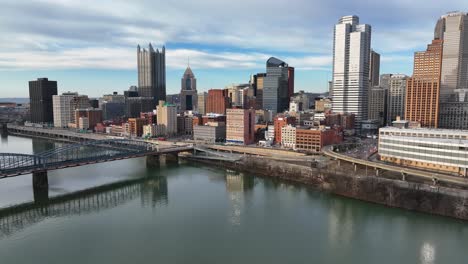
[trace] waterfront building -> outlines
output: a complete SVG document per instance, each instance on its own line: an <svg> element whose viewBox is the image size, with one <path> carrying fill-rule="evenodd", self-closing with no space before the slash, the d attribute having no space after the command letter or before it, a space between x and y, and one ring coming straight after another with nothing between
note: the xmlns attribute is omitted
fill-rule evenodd
<svg viewBox="0 0 468 264"><path fill-rule="evenodd" d="M200 92L202 93L198 93L197 104L197 110L199 114L204 115L206 114L206 106L207 102L208 94L207 92Z"/></svg>
<svg viewBox="0 0 468 264"><path fill-rule="evenodd" d="M88 125L88 129L89 128L95 129L94 128L97 124L102 122L102 111L101 109L87 108L85 109L76 109L74 113L75 115L75 119L74 117L75 123L75 127L79 127L78 128L82 127L82 126L79 122L80 117L84 117L87 118Z"/></svg>
<svg viewBox="0 0 468 264"><path fill-rule="evenodd" d="M267 72L265 77L263 79L263 109L270 110L275 113L280 113L288 109L289 103L289 78L288 80L289 72L289 67L287 63L276 58L272 57L267 60L266 65Z"/></svg>
<svg viewBox="0 0 468 264"><path fill-rule="evenodd" d="M296 118L291 116L287 116L283 114L278 114L274 119L274 123L273 121L274 127L274 133L275 137L274 142L279 145L282 141L282 128L288 125L296 126Z"/></svg>
<svg viewBox="0 0 468 264"><path fill-rule="evenodd" d="M138 79L138 93L140 97L151 97L153 100L153 107L157 104L159 100L166 100L166 72L165 51L165 47L163 46L160 52L158 48L155 52L150 42L148 50L143 48L142 50L138 44L137 51Z"/></svg>
<svg viewBox="0 0 468 264"><path fill-rule="evenodd" d="M161 100L160 100L158 105L157 108L157 124L166 126L165 127L167 137L168 136L172 136L176 134L177 132L177 109L175 105L167 103Z"/></svg>
<svg viewBox="0 0 468 264"><path fill-rule="evenodd" d="M320 152L324 146L341 143L343 140L343 134L342 129L329 129L322 127L311 128L307 127L296 127L296 140L295 149L310 152Z"/></svg>
<svg viewBox="0 0 468 264"><path fill-rule="evenodd" d="M456 89L449 99L444 102L440 102L439 123L439 128L455 129L459 129L468 130L468 89Z"/></svg>
<svg viewBox="0 0 468 264"><path fill-rule="evenodd" d="M181 111L191 110L195 110L197 107L197 101L198 97L197 92L196 79L190 67L191 66L188 66L183 75L183 76L181 80L180 107Z"/></svg>
<svg viewBox="0 0 468 264"><path fill-rule="evenodd" d="M195 141L200 141L205 143L209 143L213 144L217 142L224 142L226 138L226 126L224 122L209 122L205 125L193 126L193 137Z"/></svg>
<svg viewBox="0 0 468 264"><path fill-rule="evenodd" d="M255 137L255 109L227 109L226 118L227 116L226 129L226 142L247 145L254 143Z"/></svg>
<svg viewBox="0 0 468 264"><path fill-rule="evenodd" d="M144 118L130 118L128 119L129 131L129 135L132 137L141 137L143 134L143 126L147 125L147 120Z"/></svg>
<svg viewBox="0 0 468 264"><path fill-rule="evenodd" d="M442 50L443 40L433 40L431 44L429 44L426 51L416 52L414 56L414 69L413 76L407 79L407 85L405 103L405 119L412 121L419 121L423 127L427 127L438 128L439 103L440 81L441 74Z"/></svg>
<svg viewBox="0 0 468 264"><path fill-rule="evenodd" d="M296 147L296 127L295 127L291 125L288 125L281 128L281 143L282 147L286 148L295 149Z"/></svg>
<svg viewBox="0 0 468 264"><path fill-rule="evenodd" d="M35 81L29 81L30 112L31 122L41 124L49 124L53 123L54 119L53 112L53 95L57 95L57 81L49 81L48 78L39 78Z"/></svg>
<svg viewBox="0 0 468 264"><path fill-rule="evenodd" d="M403 74L382 74L380 80L380 86L387 90L387 99L386 106L387 114L386 119L387 125L391 125L392 121L395 121L398 116L403 117L405 113L405 103L407 80L408 76Z"/></svg>
<svg viewBox="0 0 468 264"><path fill-rule="evenodd" d="M369 72L371 35L371 26L366 24L359 24L359 18L356 16L343 16L335 26L334 35L333 64L333 112L338 113L350 113L355 114L356 120L356 127L360 128L360 122L367 119L368 111Z"/></svg>
<svg viewBox="0 0 468 264"><path fill-rule="evenodd" d="M387 109L387 89L378 86L370 88L369 92L368 107L368 120L377 120L380 127L386 125Z"/></svg>
<svg viewBox="0 0 468 264"><path fill-rule="evenodd" d="M227 89L210 89L208 92L208 99L206 105L206 112L209 113L215 113L225 115L226 113L226 109L231 107Z"/></svg>
<svg viewBox="0 0 468 264"><path fill-rule="evenodd" d="M468 161L468 131L441 129L411 129L391 127L387 127L379 129L379 153L381 160L405 166L416 167L452 173L465 176L467 175Z"/></svg>
<svg viewBox="0 0 468 264"><path fill-rule="evenodd" d="M468 89L468 13L464 12L451 12L442 16L437 22L434 32L434 38L443 41L443 47L440 77L440 101L445 102L449 100L449 98L455 89Z"/></svg>
<svg viewBox="0 0 468 264"><path fill-rule="evenodd" d="M143 126L143 136L146 137L155 137L164 136L166 135L165 126L156 124L152 123L154 124L151 124Z"/></svg>
<svg viewBox="0 0 468 264"><path fill-rule="evenodd" d="M89 130L90 128L89 118L85 117L80 117L77 121L77 126L78 124L77 128L81 130Z"/></svg>
<svg viewBox="0 0 468 264"><path fill-rule="evenodd" d="M369 74L370 87L375 87L379 86L380 76L380 54L371 49L370 53Z"/></svg>
<svg viewBox="0 0 468 264"><path fill-rule="evenodd" d="M79 95L75 92L69 92L65 93L62 93L62 95L52 95L53 107L54 127L64 128L68 126L69 123L75 123L75 117L74 113L76 109L86 108L90 107L88 96L84 95Z"/></svg>

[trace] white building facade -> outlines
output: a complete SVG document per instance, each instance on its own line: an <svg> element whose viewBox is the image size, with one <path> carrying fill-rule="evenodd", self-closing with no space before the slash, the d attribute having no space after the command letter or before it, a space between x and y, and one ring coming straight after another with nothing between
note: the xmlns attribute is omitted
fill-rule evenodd
<svg viewBox="0 0 468 264"><path fill-rule="evenodd" d="M346 16L341 18L335 26L334 33L333 66L333 112L338 113L352 113L356 115L356 127L359 127L361 120L366 120L368 113L368 101L370 55L371 33L371 26L366 24L359 24L359 18L356 16Z"/></svg>

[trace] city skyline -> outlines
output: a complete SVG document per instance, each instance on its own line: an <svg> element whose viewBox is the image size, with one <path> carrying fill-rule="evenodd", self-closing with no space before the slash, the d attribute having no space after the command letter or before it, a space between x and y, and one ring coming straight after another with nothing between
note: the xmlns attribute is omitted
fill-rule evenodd
<svg viewBox="0 0 468 264"><path fill-rule="evenodd" d="M114 1L112 11L108 12L108 3L79 4L71 1L49 1L22 3L7 0L2 6L1 17L0 76L4 82L2 97L18 97L27 96L27 81L43 77L58 81L59 92L76 91L94 97L114 91L122 91L137 83L137 73L135 49L138 44L145 45L151 41L156 46L167 45L167 94L179 93L180 85L179 80L190 58L191 66L198 79L198 91L205 91L212 88L222 88L233 83L246 83L250 75L263 71L265 61L272 56L280 58L296 69L295 91L322 92L327 91L327 83L332 77L332 57L333 27L341 16L356 15L373 27L372 48L382 56L381 73L403 73L411 76L413 53L423 49L432 39L436 21L450 10L467 11L468 4L463 1L447 1L443 3L426 3L422 1L382 3L366 3L359 1L348 4L337 1L330 3L321 3L319 9L314 1L302 1L265 7L264 0L242 5L237 3L231 7L211 1L191 2L146 4L142 1L127 3ZM294 17L282 17L267 23L269 15L280 12L295 13ZM25 25L14 16L30 16L37 23ZM144 16L153 10L152 6L158 6L157 10L164 10L160 16ZM236 20L227 22L223 17L235 14ZM248 10L256 10L255 15L249 14ZM188 17L186 11L189 6L191 11ZM339 3L341 9L332 8ZM211 16L203 15L209 11Z"/></svg>

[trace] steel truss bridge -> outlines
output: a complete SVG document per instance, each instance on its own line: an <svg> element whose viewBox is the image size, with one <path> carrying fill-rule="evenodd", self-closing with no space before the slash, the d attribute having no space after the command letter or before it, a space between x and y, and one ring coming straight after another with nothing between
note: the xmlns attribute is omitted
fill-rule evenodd
<svg viewBox="0 0 468 264"><path fill-rule="evenodd" d="M10 177L38 172L79 166L116 160L147 156L151 155L156 156L162 154L177 154L180 152L189 151L194 148L190 145L182 145L160 146L151 142L125 139L107 139L103 140L98 140L82 142L74 144L70 144L51 150L36 154L0 153L0 178Z"/></svg>

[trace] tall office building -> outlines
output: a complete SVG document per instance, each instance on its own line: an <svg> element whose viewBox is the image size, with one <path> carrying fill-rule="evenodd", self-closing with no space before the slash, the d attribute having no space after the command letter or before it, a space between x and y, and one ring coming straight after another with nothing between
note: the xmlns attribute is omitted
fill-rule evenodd
<svg viewBox="0 0 468 264"><path fill-rule="evenodd" d="M451 12L441 17L438 21L435 28L434 37L436 39L443 40L442 66L440 80L440 101L447 101L455 89L468 89L468 13L462 12Z"/></svg>
<svg viewBox="0 0 468 264"><path fill-rule="evenodd" d="M62 93L62 95L53 95L52 100L53 98L53 106L54 126L62 128L68 127L69 123L76 123L75 116L75 109L85 109L90 107L88 95L79 95L75 92L68 92L66 93Z"/></svg>
<svg viewBox="0 0 468 264"><path fill-rule="evenodd" d="M227 109L226 138L226 142L247 145L254 143L255 127L255 109Z"/></svg>
<svg viewBox="0 0 468 264"><path fill-rule="evenodd" d="M289 82L288 78L289 74L289 66L284 62L276 58L270 57L266 63L267 72L265 77L263 79L263 109L270 110L275 113L280 113L288 109L289 105Z"/></svg>
<svg viewBox="0 0 468 264"><path fill-rule="evenodd" d="M294 95L294 89L295 91L294 84L295 68L293 67L288 67L288 99ZM288 103L289 105L289 100Z"/></svg>
<svg viewBox="0 0 468 264"><path fill-rule="evenodd" d="M359 24L359 18L356 16L346 16L341 18L334 28L333 70L333 112L338 113L353 113L356 117L356 126L360 128L360 122L367 119L368 109L369 71L370 55L371 33L371 26L366 24Z"/></svg>
<svg viewBox="0 0 468 264"><path fill-rule="evenodd" d="M181 80L181 88L180 101L181 109L182 111L191 110L195 110L195 109L197 105L197 98L198 100L196 85L196 79L190 67L191 66L188 66L184 73L184 74Z"/></svg>
<svg viewBox="0 0 468 264"><path fill-rule="evenodd" d="M468 130L468 89L456 89L454 94L452 94L448 100L444 102L440 102L439 119L439 127L449 129L459 129Z"/></svg>
<svg viewBox="0 0 468 264"><path fill-rule="evenodd" d="M380 86L387 90L387 118L386 116L387 125L391 125L392 121L396 120L397 116L404 117L405 113L405 101L407 80L408 76L403 74L382 74L380 80Z"/></svg>
<svg viewBox="0 0 468 264"><path fill-rule="evenodd" d="M54 119L53 114L53 95L57 95L57 81L50 81L46 78L39 78L35 81L29 81L30 112L31 118L31 123L53 123Z"/></svg>
<svg viewBox="0 0 468 264"><path fill-rule="evenodd" d="M376 86L378 87L374 87L370 88L369 92L368 113L368 119L371 120L378 120L379 125L382 126L386 124L387 110L387 89L380 87Z"/></svg>
<svg viewBox="0 0 468 264"><path fill-rule="evenodd" d="M198 93L197 104L197 110L199 114L205 115L206 113L206 106L207 102L208 94L207 92L201 92L203 93Z"/></svg>
<svg viewBox="0 0 468 264"><path fill-rule="evenodd" d="M171 136L177 134L177 107L174 105L160 100L158 105L157 108L157 124L165 127L166 135Z"/></svg>
<svg viewBox="0 0 468 264"><path fill-rule="evenodd" d="M257 73L257 74L253 76L253 84L254 94L256 102L256 109L263 109L263 98L264 78L266 77L266 73Z"/></svg>
<svg viewBox="0 0 468 264"><path fill-rule="evenodd" d="M153 48L151 44L149 44L149 49L141 49L138 44L137 51L138 77L138 93L140 97L153 97L153 108L156 106L159 100L166 100L166 75L165 52L165 47L163 46L162 50L157 49L156 52Z"/></svg>
<svg viewBox="0 0 468 264"><path fill-rule="evenodd" d="M206 113L215 113L225 115L226 113L226 109L231 107L227 89L210 89L208 92L208 96L206 104Z"/></svg>
<svg viewBox="0 0 468 264"><path fill-rule="evenodd" d="M369 76L370 86L372 87L379 86L380 70L380 54L371 49L370 56L370 61L369 63L370 67L369 72Z"/></svg>
<svg viewBox="0 0 468 264"><path fill-rule="evenodd" d="M432 43L428 45L427 50L422 52L416 52L414 56L414 69L413 76L407 79L407 86L405 104L405 119L412 121L416 121L420 122L422 127L427 127L438 128L439 101L440 85L442 58L443 42L442 40L433 40Z"/></svg>

